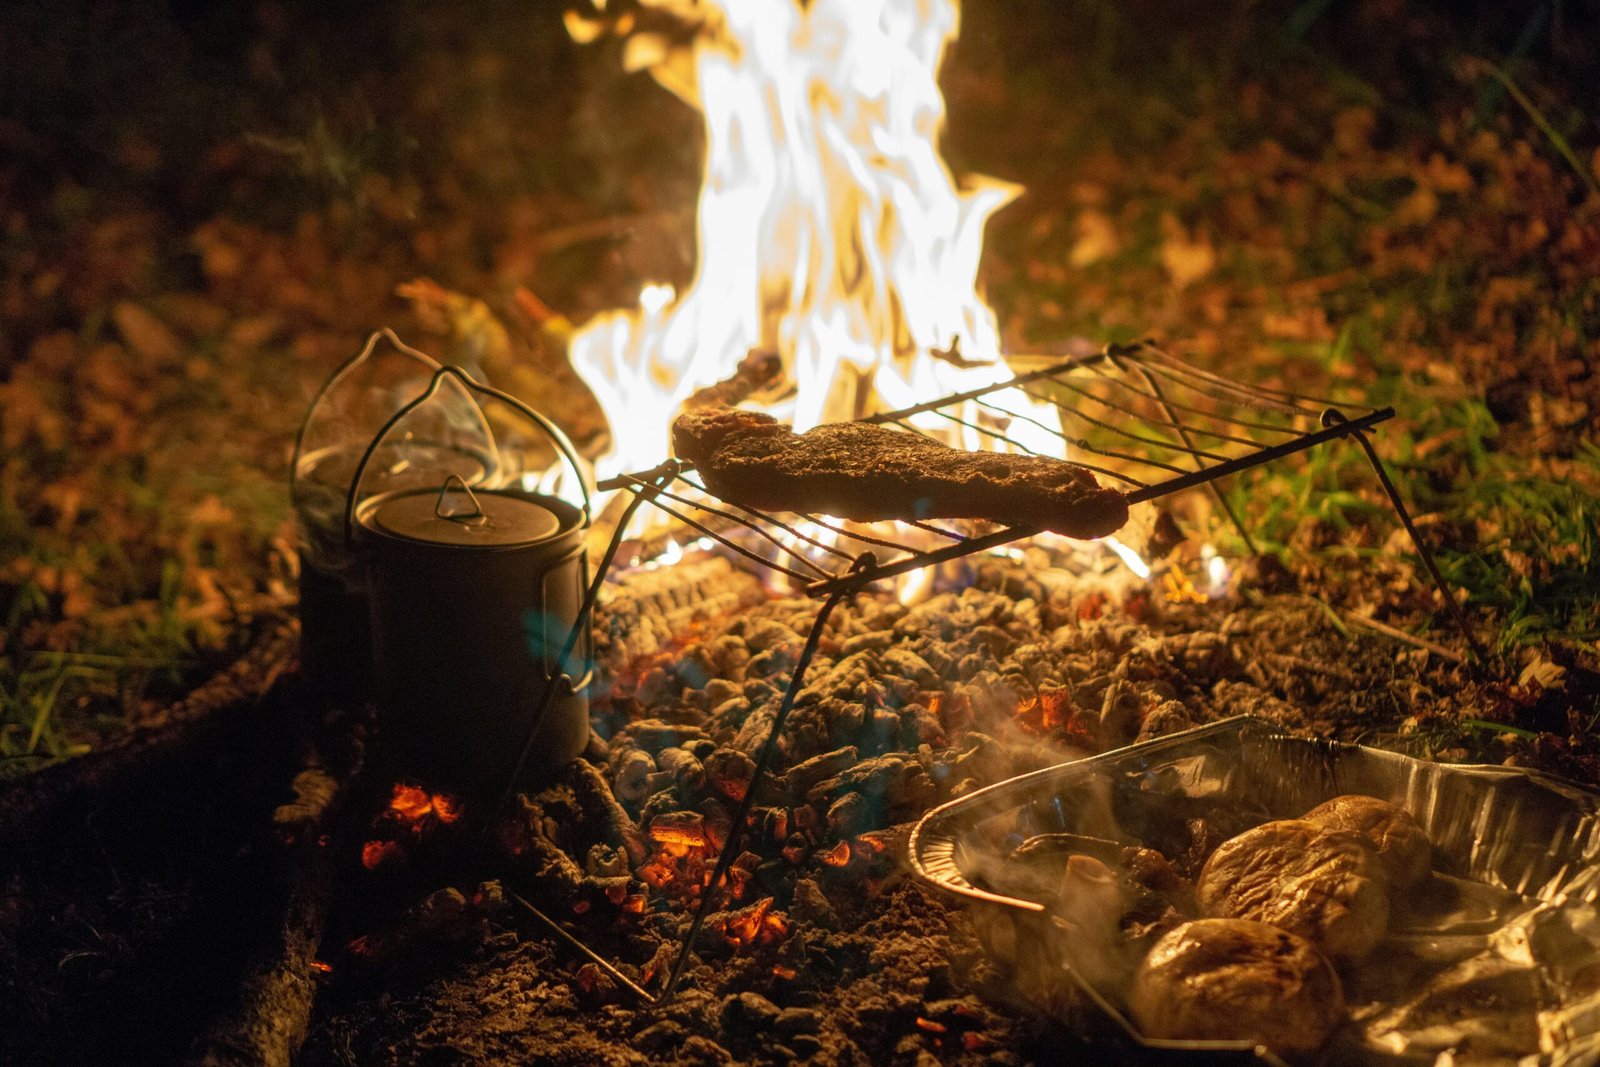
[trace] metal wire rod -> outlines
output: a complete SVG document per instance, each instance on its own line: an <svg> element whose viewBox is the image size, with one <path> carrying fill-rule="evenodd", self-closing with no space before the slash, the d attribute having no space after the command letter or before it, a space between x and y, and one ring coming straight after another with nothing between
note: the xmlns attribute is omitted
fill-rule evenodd
<svg viewBox="0 0 1600 1067"><path fill-rule="evenodd" d="M912 519L900 520L916 528L960 542L965 542L968 537L921 520Z"/></svg>
<svg viewBox="0 0 1600 1067"><path fill-rule="evenodd" d="M676 461L668 460L651 472L656 480L652 482L641 482L622 514L581 603L554 668L559 673L575 650L581 637L588 632L588 625L602 585L619 549L625 529L638 508L657 493L677 475ZM561 687L555 684L543 686L535 712L531 717L516 763L503 789L490 819L486 822L480 844L484 841L507 809L531 752L540 726ZM580 685L572 686L572 692L577 692L587 685L590 674Z"/></svg>
<svg viewBox="0 0 1600 1067"><path fill-rule="evenodd" d="M1188 449L1177 443L1142 436L1090 415L1080 410L1063 407L1061 409L1066 415L1080 419L1128 439L1174 451L1221 460L1228 458L1212 453ZM1127 460L1176 472L1184 469L1154 459L1129 456L1107 449L1107 453ZM1110 410L1121 411L1116 407L1092 397Z"/></svg>
<svg viewBox="0 0 1600 1067"><path fill-rule="evenodd" d="M1260 553L1253 539L1215 479L1207 483L1207 488L1230 522L1252 556L1258 556ZM1136 369L1169 417L1176 418L1164 392L1153 376L1141 365L1137 365ZM1184 437L1185 442L1189 444L1189 432L1179 424L1178 432ZM1205 465L1197 455L1195 461L1198 468L1204 469ZM1111 361L1116 365L1115 356Z"/></svg>
<svg viewBox="0 0 1600 1067"><path fill-rule="evenodd" d="M876 582L916 570L976 554L1039 534L1043 529L1039 527L1007 527L993 533L876 566L863 580L867 583ZM813 595L832 595L845 585L845 579L841 577L811 583L806 590Z"/></svg>
<svg viewBox="0 0 1600 1067"><path fill-rule="evenodd" d="M1389 475L1370 439L1357 428L1351 435L1360 446L1377 476L1397 515L1400 519L1428 573L1477 660L1481 663L1487 662L1487 651L1479 641L1460 605L1452 594L1419 532L1401 495ZM1345 422L1342 413L1330 408L1323 419L1338 425L1354 426L1354 422Z"/></svg>
<svg viewBox="0 0 1600 1067"><path fill-rule="evenodd" d="M758 523L663 488L656 491L657 496L673 500L716 516L731 526L750 531L766 539L777 548L820 574L826 575L831 573L783 543L774 535L766 531ZM679 474L677 479L715 499L721 500L696 483L684 478ZM777 525L784 525L772 518L743 505L734 504L738 507ZM706 527L699 527L710 536L716 537L717 533ZM629 475L620 475L621 480L627 481L633 478Z"/></svg>
<svg viewBox="0 0 1600 1067"><path fill-rule="evenodd" d="M1069 440L1067 436L1059 427L1051 427L1040 420L1024 414L1012 411L982 397L972 399L974 403L988 410L1004 415L1008 418L1027 422L1065 441Z"/></svg>
<svg viewBox="0 0 1600 1067"><path fill-rule="evenodd" d="M1128 439L1155 446L1215 460L1222 460L1226 457L1177 442L1144 436L1088 415L1077 409L1060 406L1063 413L1072 416L1076 416ZM1104 407L1122 414L1133 415L1128 410L1096 396L1079 386L1057 379L1055 383L1066 389L1095 401ZM1143 419L1147 422L1157 422L1161 420Z"/></svg>
<svg viewBox="0 0 1600 1067"><path fill-rule="evenodd" d="M1294 428L1243 419L1231 414L1225 415L1214 409L1203 409L1154 394L1108 372L1097 363L1085 368L1101 380L1145 398L1160 400L1163 406L1185 411L1220 424L1279 434L1292 435L1301 431ZM1181 422L1177 416L1169 413L1169 420L1158 419L1147 416L1138 416L1146 420L1170 426L1187 428L1190 432L1250 447L1260 447L1263 442ZM1131 360L1138 370L1149 380L1144 363L1138 360ZM1115 355L1107 359L1122 373L1127 373ZM1057 402L1024 389L1030 395L1048 402Z"/></svg>
<svg viewBox="0 0 1600 1067"><path fill-rule="evenodd" d="M702 502L662 489L659 496L697 509L749 530L763 538L794 559L822 575L831 574L803 554L786 545L775 535L767 531L758 523ZM756 515L768 522L788 528L778 520L744 505L734 504L741 509ZM682 479L687 484L705 491L702 487Z"/></svg>
<svg viewBox="0 0 1600 1067"><path fill-rule="evenodd" d="M1216 397L1200 385L1195 384L1196 378L1207 387L1236 397L1243 405L1259 411L1275 411L1279 413L1314 419L1321 410L1310 401L1303 402L1289 394L1283 399L1276 394L1227 380L1196 369L1180 362L1159 360L1148 360L1143 363L1155 373L1172 382L1205 396Z"/></svg>
<svg viewBox="0 0 1600 1067"><path fill-rule="evenodd" d="M603 956L596 952L578 938L569 932L554 919L515 892L508 890L510 898L537 919L567 945L601 968L609 976L632 993L647 1005L654 1005L660 1002L660 998L650 993Z"/></svg>
<svg viewBox="0 0 1600 1067"><path fill-rule="evenodd" d="M862 574L872 569L875 561L870 551L858 558L850 574L843 576L843 582L823 603L807 637L786 690L756 760L750 786L745 792L732 815L731 825L708 884L702 896L690 928L657 1003L665 1003L675 992L712 904L735 857L749 811L774 753L783 727L798 698L807 670L819 647L823 630L834 609L843 598L862 584Z"/></svg>
<svg viewBox="0 0 1600 1067"><path fill-rule="evenodd" d="M728 539L721 534L657 500L654 505L664 512L726 547L762 566L777 570L804 584L815 580L812 576L802 573L761 555ZM830 572L814 565L814 569L825 575ZM753 525L740 523L742 529L755 529Z"/></svg>
<svg viewBox="0 0 1600 1067"><path fill-rule="evenodd" d="M988 429L961 417L955 415L941 408L935 408L933 413L983 434L1012 445L1025 454L1036 457L1041 454L997 430Z"/></svg>
<svg viewBox="0 0 1600 1067"><path fill-rule="evenodd" d="M1065 443L1093 453L1136 463L1150 462L1093 446L1083 439L1070 437L1064 433L1060 435ZM1149 484L1124 473L1074 459L1074 464L1099 474L1142 488ZM940 409L928 409L934 413L1000 439L1010 441L1010 439L949 414ZM1039 454L1018 444L1028 454L1037 456ZM901 420L894 420L895 425L906 426ZM1180 468L1171 467L1170 470L1176 471Z"/></svg>
<svg viewBox="0 0 1600 1067"><path fill-rule="evenodd" d="M903 430L928 439L935 440L940 439L934 434L915 426L907 421L898 419L892 420L892 424L897 426Z"/></svg>
<svg viewBox="0 0 1600 1067"><path fill-rule="evenodd" d="M798 513L801 518L860 542L894 550L903 553L912 553L916 551L913 547L886 539L850 530L843 527L834 525L821 516L808 513Z"/></svg>
<svg viewBox="0 0 1600 1067"><path fill-rule="evenodd" d="M892 422L932 410L938 407L959 404L996 390L1028 383L1047 376L1068 371L1074 367L1099 361L1107 358L1107 353L1101 352L1091 356L1072 358L1040 369L1015 376L1007 380L963 392L952 394L930 401L889 412L867 416L858 421L869 423Z"/></svg>
<svg viewBox="0 0 1600 1067"><path fill-rule="evenodd" d="M1139 503L1182 491L1243 470L1262 465L1325 442L1346 436L1393 417L1393 408L1384 408L1359 417L1247 455L1235 458L1211 468L1188 473L1180 477L1128 494L1128 503Z"/></svg>
<svg viewBox="0 0 1600 1067"><path fill-rule="evenodd" d="M1345 400L1295 393L1258 383L1250 383L1247 388L1279 398L1285 401L1320 408L1340 409L1349 406ZM1229 380L1179 359L1152 343L1146 341L1139 344L1138 351L1154 353L1157 360L1164 364L1177 368L1181 368L1197 376L1225 385L1237 385ZM1114 360L1116 356L1133 354L1125 351L1114 351L1108 353Z"/></svg>

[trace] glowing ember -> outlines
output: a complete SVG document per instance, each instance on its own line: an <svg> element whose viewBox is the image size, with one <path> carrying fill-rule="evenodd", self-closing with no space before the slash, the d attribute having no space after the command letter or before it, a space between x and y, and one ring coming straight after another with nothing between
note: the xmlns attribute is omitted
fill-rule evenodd
<svg viewBox="0 0 1600 1067"><path fill-rule="evenodd" d="M405 820L415 822L430 812L432 807L431 799L426 791L415 785L396 783L390 803L390 811Z"/></svg>
<svg viewBox="0 0 1600 1067"><path fill-rule="evenodd" d="M436 827L456 823L462 812L460 801L449 794L431 793L416 783L397 782L393 787L388 805L373 821L374 838L362 844L362 865L369 871L397 863L405 858L407 849L404 841L425 839Z"/></svg>
<svg viewBox="0 0 1600 1067"><path fill-rule="evenodd" d="M691 897L699 895L709 880L716 859L718 841L702 816L694 812L668 812L654 818L646 832L651 851L634 873L652 888L674 897ZM735 891L742 890L743 880L735 880Z"/></svg>
<svg viewBox="0 0 1600 1067"><path fill-rule="evenodd" d="M456 799L446 794L433 794L431 798L433 813L441 823L448 824L453 823L460 817L461 811L459 803Z"/></svg>
<svg viewBox="0 0 1600 1067"><path fill-rule="evenodd" d="M362 865L368 870L376 870L381 867L395 862L403 856L403 850L397 841L373 840L363 843L361 859Z"/></svg>
<svg viewBox="0 0 1600 1067"><path fill-rule="evenodd" d="M818 857L824 865L839 867L846 865L851 859L851 851L849 843L845 841L841 841L828 850L818 853Z"/></svg>
<svg viewBox="0 0 1600 1067"><path fill-rule="evenodd" d="M720 916L721 931L729 946L736 950L752 948L758 945L771 944L783 940L789 934L789 922L784 915L772 910L774 899L768 896L745 908Z"/></svg>
<svg viewBox="0 0 1600 1067"><path fill-rule="evenodd" d="M748 4L712 0L692 7L695 24L689 55L653 36L630 39L629 60L701 110L707 151L698 211L696 276L682 295L663 285L645 285L636 310L602 314L571 337L570 359L597 397L613 429L613 449L597 463L600 476L651 467L669 453L669 423L691 393L728 378L750 349L776 351L797 391L782 411L801 429L1005 380L994 316L974 290L984 224L1018 189L986 178L959 187L936 147L946 111L936 76L946 47L958 31L954 0L765 0ZM973 419L1041 451L1060 452L1060 441L1040 426L989 411ZM1005 448L996 437L930 415L925 428L971 447ZM1000 407L1057 426L1055 413L1015 389L991 397ZM567 27L580 42L606 30L604 22L573 16ZM633 27L620 17L608 28L624 34Z"/></svg>
<svg viewBox="0 0 1600 1067"><path fill-rule="evenodd" d="M459 800L447 794L431 794L420 786L404 782L395 784L389 805L384 815L384 819L403 826L414 834L422 834L434 821L445 824L454 823L461 815Z"/></svg>

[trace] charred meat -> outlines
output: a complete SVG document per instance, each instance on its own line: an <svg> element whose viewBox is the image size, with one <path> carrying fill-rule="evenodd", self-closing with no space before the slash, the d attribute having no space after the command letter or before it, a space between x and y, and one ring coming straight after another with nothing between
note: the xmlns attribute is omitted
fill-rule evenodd
<svg viewBox="0 0 1600 1067"><path fill-rule="evenodd" d="M718 406L684 413L673 424L675 454L695 465L708 489L724 500L763 510L819 513L862 522L896 519L966 518L1050 530L1066 536L1088 539L1111 535L1127 521L1127 503L1123 493L1099 485L1091 471L1071 462L1036 456L958 450L917 434L863 423L822 424L800 435L765 414Z"/></svg>

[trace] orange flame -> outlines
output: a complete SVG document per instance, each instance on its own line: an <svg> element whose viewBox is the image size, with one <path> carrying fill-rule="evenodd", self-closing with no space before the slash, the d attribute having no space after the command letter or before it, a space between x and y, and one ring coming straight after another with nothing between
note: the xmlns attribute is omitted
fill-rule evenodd
<svg viewBox="0 0 1600 1067"><path fill-rule="evenodd" d="M691 393L727 378L752 348L778 352L796 392L778 413L799 430L1005 380L995 317L975 290L987 218L1017 195L1019 187L983 177L958 183L937 150L946 111L936 73L959 24L956 0L709 0L696 6L691 54L630 40L632 60L701 111L707 147L698 209L696 274L683 294L665 285L644 285L636 309L601 314L572 335L571 363L595 393L613 429L612 450L596 462L600 477L653 466L669 452L669 425ZM925 429L969 447L1007 448L997 437L929 415ZM1012 388L989 399L1014 412L1054 425L1055 411ZM1042 451L1060 452L1060 440L1020 418L1000 432ZM593 39L600 24L574 15L567 24L577 39Z"/></svg>

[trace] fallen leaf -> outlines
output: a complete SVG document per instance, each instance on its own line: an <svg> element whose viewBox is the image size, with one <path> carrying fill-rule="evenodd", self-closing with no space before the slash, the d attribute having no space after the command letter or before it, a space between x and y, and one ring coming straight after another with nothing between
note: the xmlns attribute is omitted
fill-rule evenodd
<svg viewBox="0 0 1600 1067"><path fill-rule="evenodd" d="M1171 214L1163 217L1162 224L1165 235L1160 251L1160 260L1176 288L1181 289L1209 274L1215 268L1216 254L1213 245L1205 238L1191 235Z"/></svg>
<svg viewBox="0 0 1600 1067"><path fill-rule="evenodd" d="M162 320L143 307L130 301L121 301L112 308L111 316L128 347L138 355L153 362L162 363L174 362L182 355L183 347L175 334Z"/></svg>

